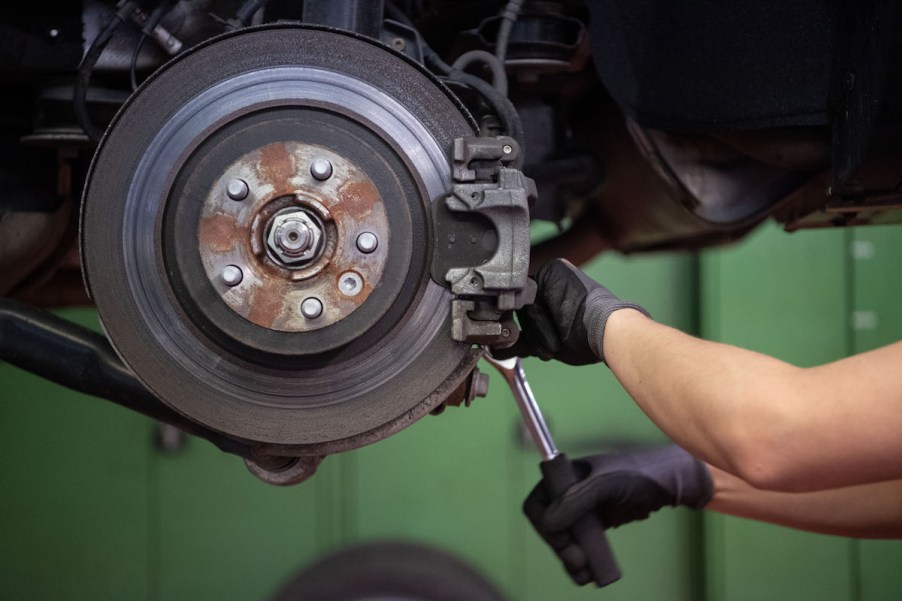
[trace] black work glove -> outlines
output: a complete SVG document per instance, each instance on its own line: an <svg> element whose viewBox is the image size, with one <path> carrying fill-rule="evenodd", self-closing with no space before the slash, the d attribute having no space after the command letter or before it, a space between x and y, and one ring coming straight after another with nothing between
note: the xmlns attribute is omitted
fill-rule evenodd
<svg viewBox="0 0 902 601"><path fill-rule="evenodd" d="M551 499L542 480L525 499L523 510L539 534L556 552L573 580L581 585L592 581L583 550L569 533L569 529L587 513L596 512L605 528L615 527L634 521L646 519L651 513L665 506L684 506L700 510L710 501L713 491L710 473L706 465L676 445L662 447L629 453L593 456L574 460L574 465L583 478L558 498Z"/></svg>
<svg viewBox="0 0 902 601"><path fill-rule="evenodd" d="M604 361L602 342L607 319L616 309L633 308L647 315L646 311L638 305L621 300L566 260L556 258L538 271L535 277L538 286L535 302L519 310L517 314L522 331L520 338L511 348L493 350L493 355L499 358L536 356L544 360L556 359L572 365L582 365Z"/></svg>

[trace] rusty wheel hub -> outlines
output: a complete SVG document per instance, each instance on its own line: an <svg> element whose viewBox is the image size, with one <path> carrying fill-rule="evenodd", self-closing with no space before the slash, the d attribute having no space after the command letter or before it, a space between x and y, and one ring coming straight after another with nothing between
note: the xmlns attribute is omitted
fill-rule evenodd
<svg viewBox="0 0 902 601"><path fill-rule="evenodd" d="M291 142L277 142L252 151L230 165L212 185L204 203L197 234L199 250L206 275L225 303L238 315L259 326L285 332L303 332L333 325L361 307L380 283L391 243L388 219L378 188L357 165L321 146ZM222 277L226 270L240 268L242 276L239 282ZM236 196L229 194L230 186L246 192Z"/></svg>

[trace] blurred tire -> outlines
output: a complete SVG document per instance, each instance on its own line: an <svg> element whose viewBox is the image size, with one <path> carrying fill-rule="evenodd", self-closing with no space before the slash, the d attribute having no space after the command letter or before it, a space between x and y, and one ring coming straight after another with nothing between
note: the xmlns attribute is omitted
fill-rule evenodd
<svg viewBox="0 0 902 601"><path fill-rule="evenodd" d="M306 567L288 582L271 601L506 601L505 597L483 576L474 568L450 554L428 546L406 542L376 542L344 549L325 557Z"/></svg>

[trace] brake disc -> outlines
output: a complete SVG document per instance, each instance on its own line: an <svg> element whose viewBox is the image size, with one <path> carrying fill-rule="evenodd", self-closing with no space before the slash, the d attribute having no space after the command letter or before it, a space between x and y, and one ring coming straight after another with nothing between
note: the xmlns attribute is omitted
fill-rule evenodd
<svg viewBox="0 0 902 601"><path fill-rule="evenodd" d="M451 293L430 280L431 204L451 188L449 157L453 139L472 134L475 126L453 96L414 62L366 38L319 28L277 25L228 34L184 54L153 76L121 110L100 146L89 175L82 212L82 250L87 282L109 339L130 368L163 401L195 421L241 439L295 447L295 451L313 454L348 449L388 435L433 409L460 385L479 357L468 344L451 340Z"/></svg>

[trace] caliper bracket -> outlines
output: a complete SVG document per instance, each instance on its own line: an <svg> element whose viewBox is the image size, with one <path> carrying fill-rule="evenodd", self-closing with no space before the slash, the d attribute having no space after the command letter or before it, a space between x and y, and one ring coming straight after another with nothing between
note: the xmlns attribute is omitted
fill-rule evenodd
<svg viewBox="0 0 902 601"><path fill-rule="evenodd" d="M517 331L509 313L533 301L535 294L535 284L528 277L530 247L529 224L529 211L536 198L535 182L513 166L519 163L519 147L514 139L506 137L467 137L454 140L453 177L455 182L450 193L444 200L445 218L468 219L472 224L474 214L490 222L496 236L494 252L477 265L454 266L444 270L442 284L450 288L455 297L452 303L452 336L453 340L507 347L516 341ZM441 255L447 249L441 243L436 246L436 265L453 263L453 259Z"/></svg>

